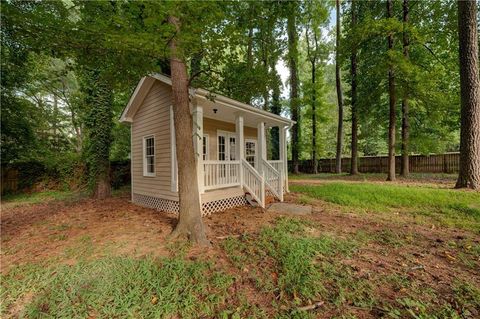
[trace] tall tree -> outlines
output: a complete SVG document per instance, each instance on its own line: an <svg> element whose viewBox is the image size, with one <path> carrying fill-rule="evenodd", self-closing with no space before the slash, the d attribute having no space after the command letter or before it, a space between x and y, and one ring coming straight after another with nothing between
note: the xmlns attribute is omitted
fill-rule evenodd
<svg viewBox="0 0 480 319"><path fill-rule="evenodd" d="M408 88L405 88L403 93L402 106L402 136L401 151L402 155L401 160L401 176L406 177L409 175L409 109L408 92ZM409 60L409 38L408 31L409 11L409 0L404 0L403 3L403 54L405 59Z"/></svg>
<svg viewBox="0 0 480 319"><path fill-rule="evenodd" d="M342 169L342 162L343 136L343 96L341 82L340 56L340 50L341 24L341 18L340 20L341 11L340 0L336 0L336 56L335 60L336 82L336 86L338 109L338 120L337 133L336 156L336 164L335 173L341 173Z"/></svg>
<svg viewBox="0 0 480 319"><path fill-rule="evenodd" d="M395 84L395 78L393 64L389 57L388 74L388 82L389 104L389 118L388 141L388 174L387 181L395 181L395 148L396 114L396 107ZM389 55L393 49L394 44L393 35L390 30L387 39L388 48L387 55ZM393 0L387 0L387 19L391 19L393 16Z"/></svg>
<svg viewBox="0 0 480 319"><path fill-rule="evenodd" d="M179 51L177 44L177 40L174 36L169 42L170 52L170 62L171 70L173 107L175 131L176 149L176 157L181 160L177 161L178 169L179 220L176 227L172 234L172 238L185 237L198 244L208 246L210 244L206 237L204 225L202 220L200 199L198 183L195 177L192 181L192 176L197 176L197 168L195 152L192 141L193 121L190 113L188 88L189 80L185 63ZM169 16L167 21L174 27L177 34L181 32L181 22L177 17Z"/></svg>
<svg viewBox="0 0 480 319"><path fill-rule="evenodd" d="M358 116L357 93L357 44L355 40L352 46L351 59L351 126L351 160L350 175L354 175L358 174ZM357 22L357 15L356 0L351 0L351 29L355 30Z"/></svg>
<svg viewBox="0 0 480 319"><path fill-rule="evenodd" d="M478 46L477 21L477 12L476 1L466 1L458 0L458 23L459 45L460 78L461 98L461 122L460 145L460 166L459 174L456 185L457 188L465 188L480 189L480 90Z"/></svg>
<svg viewBox="0 0 480 319"><path fill-rule="evenodd" d="M309 27L307 24L305 37L307 44L307 57L311 65L311 106L312 110L311 114L312 128L312 159L313 173L316 174L318 173L317 146L316 143L317 138L316 134L317 126L317 121L316 117L317 111L317 97L316 82L317 64L319 47L318 42L318 37L316 27L315 25L312 25L311 31L314 44L311 44L310 41Z"/></svg>
<svg viewBox="0 0 480 319"><path fill-rule="evenodd" d="M297 10L298 3L294 2L289 2L290 6L287 18L288 48L288 64L290 71L290 99L291 117L295 124L293 124L291 132L292 133L291 140L293 171L297 175L299 172L299 159L300 137L299 126L300 122L299 101L299 94L298 67L297 63L298 59L298 38L296 21L298 8Z"/></svg>
<svg viewBox="0 0 480 319"><path fill-rule="evenodd" d="M87 68L83 70L83 90L85 94L85 102L86 108L85 125L87 136L85 140L86 146L84 147L89 177L89 183L94 197L98 199L104 199L111 196L110 173L110 148L113 140L112 136L113 118L112 108L113 100L112 88L105 76L105 72L102 72L101 68Z"/></svg>

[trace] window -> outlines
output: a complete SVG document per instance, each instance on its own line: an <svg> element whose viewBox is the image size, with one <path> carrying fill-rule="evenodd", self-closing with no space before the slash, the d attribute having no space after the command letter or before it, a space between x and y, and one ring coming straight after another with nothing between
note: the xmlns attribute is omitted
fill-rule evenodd
<svg viewBox="0 0 480 319"><path fill-rule="evenodd" d="M202 156L203 154L203 161L208 160L209 141L208 140L209 136L206 134L204 135L203 136L203 145L202 150L203 148Z"/></svg>
<svg viewBox="0 0 480 319"><path fill-rule="evenodd" d="M226 160L226 151L225 136L221 135L219 135L218 138L218 160Z"/></svg>
<svg viewBox="0 0 480 319"><path fill-rule="evenodd" d="M235 160L236 154L235 143L236 145L236 138L234 136L230 136L229 139L229 146L230 160Z"/></svg>
<svg viewBox="0 0 480 319"><path fill-rule="evenodd" d="M144 176L155 176L155 141L154 136L146 136L148 137L144 137L143 141L144 157Z"/></svg>
<svg viewBox="0 0 480 319"><path fill-rule="evenodd" d="M256 153L256 141L254 140L246 140L245 143L245 157L246 161L250 163L253 167L255 167Z"/></svg>

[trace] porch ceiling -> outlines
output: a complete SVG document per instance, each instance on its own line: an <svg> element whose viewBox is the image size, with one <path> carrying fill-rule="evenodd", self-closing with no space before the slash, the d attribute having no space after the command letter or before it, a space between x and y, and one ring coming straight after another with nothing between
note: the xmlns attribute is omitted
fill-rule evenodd
<svg viewBox="0 0 480 319"><path fill-rule="evenodd" d="M290 125L283 120L279 120L271 116L258 113L258 109L249 110L244 108L240 109L234 105L231 105L219 100L212 101L202 97L197 97L197 101L198 105L203 107L203 116L209 118L227 122L234 123L238 114L242 114L244 119L244 126L252 127L256 128L260 122L265 122L267 126L288 126Z"/></svg>

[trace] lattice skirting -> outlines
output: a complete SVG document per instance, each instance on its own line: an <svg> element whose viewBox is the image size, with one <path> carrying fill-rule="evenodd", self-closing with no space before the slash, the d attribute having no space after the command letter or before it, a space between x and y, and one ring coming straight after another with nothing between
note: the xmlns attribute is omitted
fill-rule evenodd
<svg viewBox="0 0 480 319"><path fill-rule="evenodd" d="M240 195L242 196L238 196L219 200L207 202L202 204L202 215L204 216L209 215L216 212L223 211L230 208L248 205L246 199L244 195Z"/></svg>
<svg viewBox="0 0 480 319"><path fill-rule="evenodd" d="M179 206L178 201L174 201L145 195L135 194L134 192L133 197L133 202L139 205L155 209L159 211L173 213L177 214L179 210ZM205 216L209 215L212 213L223 211L230 208L248 205L244 195L239 196L208 202L202 204L202 215Z"/></svg>
<svg viewBox="0 0 480 319"><path fill-rule="evenodd" d="M145 195L137 194L133 193L133 202L138 205L146 207L155 209L160 211L172 213L178 213L179 209L178 201L169 200Z"/></svg>

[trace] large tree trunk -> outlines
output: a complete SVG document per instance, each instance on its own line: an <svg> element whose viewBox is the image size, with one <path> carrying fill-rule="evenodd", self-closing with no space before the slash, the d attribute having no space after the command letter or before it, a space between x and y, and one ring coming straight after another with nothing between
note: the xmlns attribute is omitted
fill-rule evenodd
<svg viewBox="0 0 480 319"><path fill-rule="evenodd" d="M343 96L341 84L341 75L339 59L340 56L339 51L341 32L340 10L341 10L340 4L340 0L336 0L336 58L335 64L336 72L336 86L338 106L338 124L337 133L336 156L336 166L335 173L341 173L342 169L341 157L342 153L343 145Z"/></svg>
<svg viewBox="0 0 480 319"><path fill-rule="evenodd" d="M389 95L389 120L388 143L388 174L387 181L395 181L395 142L396 120L396 111L395 82L395 78L393 66L391 61L389 61L388 81ZM393 0L387 0L387 18L393 18ZM393 49L393 35L389 34L387 38L388 48L389 51Z"/></svg>
<svg viewBox="0 0 480 319"><path fill-rule="evenodd" d="M476 1L458 1L458 19L459 41L460 80L461 94L461 124L460 147L460 163L458 181L457 179L456 188L465 188L480 189L480 90L479 67L478 46Z"/></svg>
<svg viewBox="0 0 480 319"><path fill-rule="evenodd" d="M401 176L406 177L409 175L409 116L408 85L407 83L402 101L402 140L401 149L402 153L401 166ZM409 40L407 27L409 18L409 0L404 0L403 3L403 53L405 58L409 60Z"/></svg>
<svg viewBox="0 0 480 319"><path fill-rule="evenodd" d="M353 45L351 56L351 114L352 118L351 129L351 160L350 175L358 175L358 118L357 95L357 84L356 80L357 76L357 55L356 44ZM356 28L357 18L356 5L356 1L352 0L352 14L351 21L352 29Z"/></svg>
<svg viewBox="0 0 480 319"><path fill-rule="evenodd" d="M192 141L193 122L189 107L188 79L186 66L183 59L177 53L177 47L175 37L169 43L171 54L170 62L172 85L172 99L174 115L174 121L176 145L176 151L178 174L179 214L179 219L175 229L171 234L171 238L180 238L185 237L197 244L205 246L209 246L210 244L205 235L205 228L202 220L200 199L197 175L197 161ZM180 23L177 17L169 17L168 22L175 26L177 33L180 32Z"/></svg>
<svg viewBox="0 0 480 319"><path fill-rule="evenodd" d="M298 103L299 103L298 96L298 76L297 61L298 53L297 42L296 19L295 10L292 9L287 20L288 42L289 67L290 71L290 103L292 118L292 120L296 122L292 127L291 146L292 152L293 172L298 175L299 172L299 125L300 117ZM293 6L297 6L294 2L292 2Z"/></svg>

